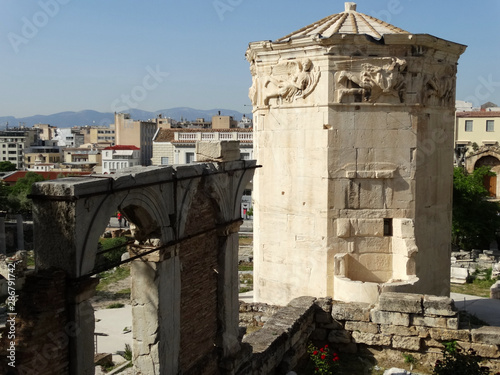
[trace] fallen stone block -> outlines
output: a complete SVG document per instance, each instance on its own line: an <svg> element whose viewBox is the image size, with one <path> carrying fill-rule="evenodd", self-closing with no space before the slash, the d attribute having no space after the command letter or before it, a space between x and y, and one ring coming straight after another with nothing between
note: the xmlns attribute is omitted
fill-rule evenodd
<svg viewBox="0 0 500 375"><path fill-rule="evenodd" d="M500 281L499 279L496 283L491 286L490 291L490 298L493 299L500 299Z"/></svg>
<svg viewBox="0 0 500 375"><path fill-rule="evenodd" d="M200 141L196 143L196 160L199 162L212 162L233 161L240 159L239 141Z"/></svg>

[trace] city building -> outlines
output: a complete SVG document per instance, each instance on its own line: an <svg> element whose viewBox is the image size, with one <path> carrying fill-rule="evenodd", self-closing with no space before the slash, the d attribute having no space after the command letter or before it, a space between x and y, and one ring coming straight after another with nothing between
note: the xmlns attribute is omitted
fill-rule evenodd
<svg viewBox="0 0 500 375"><path fill-rule="evenodd" d="M110 127L104 126L86 126L81 129L81 131L84 135L84 143L99 144L105 144L108 146L115 146L115 130L111 125Z"/></svg>
<svg viewBox="0 0 500 375"><path fill-rule="evenodd" d="M62 159L62 151L60 146L57 146L57 141L51 140L53 141L39 141L43 144L36 146L31 146L24 150L24 167L28 170L40 170L47 171L58 167Z"/></svg>
<svg viewBox="0 0 500 375"><path fill-rule="evenodd" d="M90 145L83 145L77 148L73 147L69 147L65 148L63 152L64 156L64 160L62 164L66 169L70 169L76 171L90 172L101 173L102 152L102 148L97 147L97 145L88 144Z"/></svg>
<svg viewBox="0 0 500 375"><path fill-rule="evenodd" d="M115 113L115 122L114 126L115 132L115 145L132 145L140 148L141 159L141 165L146 166L151 164L153 145L153 138L158 127L157 121L146 121L132 120L129 114L121 113Z"/></svg>
<svg viewBox="0 0 500 375"><path fill-rule="evenodd" d="M496 198L500 196L500 183L498 183L498 177L500 174L500 111L493 111L484 110L480 111L468 111L456 112L455 117L455 164L462 166L470 173L482 166L488 166L497 175L485 178L485 186L489 191L491 197Z"/></svg>
<svg viewBox="0 0 500 375"><path fill-rule="evenodd" d="M238 126L238 121L234 120L235 119L231 116L227 116L221 115L220 110L218 114L219 115L212 116L212 123L211 128L214 129L224 129L237 128Z"/></svg>
<svg viewBox="0 0 500 375"><path fill-rule="evenodd" d="M58 128L49 124L36 124L32 127L36 129L40 129L40 131L39 136L40 140L52 140L54 137L57 129Z"/></svg>
<svg viewBox="0 0 500 375"><path fill-rule="evenodd" d="M119 172L122 168L123 169L139 165L141 165L140 154L140 149L135 146L118 145L114 146L105 148L102 152L102 172L100 173L106 174Z"/></svg>
<svg viewBox="0 0 500 375"><path fill-rule="evenodd" d="M240 151L241 159L246 160L253 160L253 134L252 129L190 129L180 128L178 129L159 129L156 134L153 140L153 156L151 160L151 165L165 165L188 164L196 161L195 145L197 141L235 140L240 142Z"/></svg>
<svg viewBox="0 0 500 375"><path fill-rule="evenodd" d="M40 130L32 128L21 127L2 131L0 131L0 161L9 161L16 165L18 170L24 169L24 150L32 145L36 145L38 143Z"/></svg>

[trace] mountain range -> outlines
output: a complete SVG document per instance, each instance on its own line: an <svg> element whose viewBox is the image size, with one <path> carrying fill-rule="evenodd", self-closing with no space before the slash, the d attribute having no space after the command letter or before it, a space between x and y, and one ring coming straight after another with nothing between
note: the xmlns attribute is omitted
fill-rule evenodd
<svg viewBox="0 0 500 375"><path fill-rule="evenodd" d="M67 128L75 126L95 125L104 126L114 123L114 113L99 112L91 110L84 110L77 112L64 112L48 115L37 115L20 118L9 116L0 117L0 129L5 129L8 123L9 128L17 127L21 125L31 127L35 124L49 124L61 128ZM244 115L237 111L225 109L200 110L187 107L176 107L152 112L135 109L130 109L128 112L133 120L143 120L154 119L160 114L164 117L173 119L179 121L182 119L190 121L194 121L198 118L205 118L205 120L210 120L212 116L216 115L220 112L221 115L227 115L232 116L236 120L240 120ZM251 112L245 116L252 118Z"/></svg>

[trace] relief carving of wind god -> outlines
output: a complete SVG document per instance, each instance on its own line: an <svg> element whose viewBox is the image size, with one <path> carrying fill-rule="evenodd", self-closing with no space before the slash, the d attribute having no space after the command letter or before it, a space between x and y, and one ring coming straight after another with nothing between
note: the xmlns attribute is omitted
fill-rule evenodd
<svg viewBox="0 0 500 375"><path fill-rule="evenodd" d="M270 74L262 77L256 77L253 70L253 84L248 93L253 105L260 105L269 106L270 99L276 98L278 104L291 103L298 99L304 99L313 92L319 80L321 73L318 68L314 67L311 59L304 59L300 61L288 61L279 63L271 68Z"/></svg>
<svg viewBox="0 0 500 375"><path fill-rule="evenodd" d="M398 58L374 58L372 59L366 59L348 60L336 62L336 72L334 78L335 102L339 103L358 102L368 102L403 103L405 100L405 75L406 61Z"/></svg>

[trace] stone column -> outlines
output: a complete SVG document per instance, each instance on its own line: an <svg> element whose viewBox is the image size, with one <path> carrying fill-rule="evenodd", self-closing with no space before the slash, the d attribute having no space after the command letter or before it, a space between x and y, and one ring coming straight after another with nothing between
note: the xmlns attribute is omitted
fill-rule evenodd
<svg viewBox="0 0 500 375"><path fill-rule="evenodd" d="M17 250L24 250L24 236L23 223L23 219L21 214L17 214L16 216L17 228Z"/></svg>
<svg viewBox="0 0 500 375"><path fill-rule="evenodd" d="M0 212L0 254L6 255L6 238L5 225L5 221L6 213L4 212Z"/></svg>
<svg viewBox="0 0 500 375"><path fill-rule="evenodd" d="M222 349L223 357L229 357L239 351L240 345L238 340L239 330L239 299L238 295L239 291L238 258L238 246L239 242L238 233L242 221L225 230L223 233L219 233L219 236L225 237L225 241L220 241L222 244L219 254L219 279L218 283L219 303L219 320L221 324L222 333L220 337L221 341L216 344Z"/></svg>
<svg viewBox="0 0 500 375"><path fill-rule="evenodd" d="M91 278L73 285L72 290L69 294L73 298L69 303L69 317L71 326L68 330L69 338L70 374L81 375L94 374L95 370L94 361L94 341L95 319L94 310L89 300L95 293L95 289L100 280L95 278Z"/></svg>
<svg viewBox="0 0 500 375"><path fill-rule="evenodd" d="M132 282L131 292L132 306L133 357L134 369L134 374L157 374L161 375L172 374L177 374L179 370L180 340L180 309L181 287L180 262L178 255L173 252L160 257L157 252L143 257L144 261L139 259L132 262L131 268Z"/></svg>

